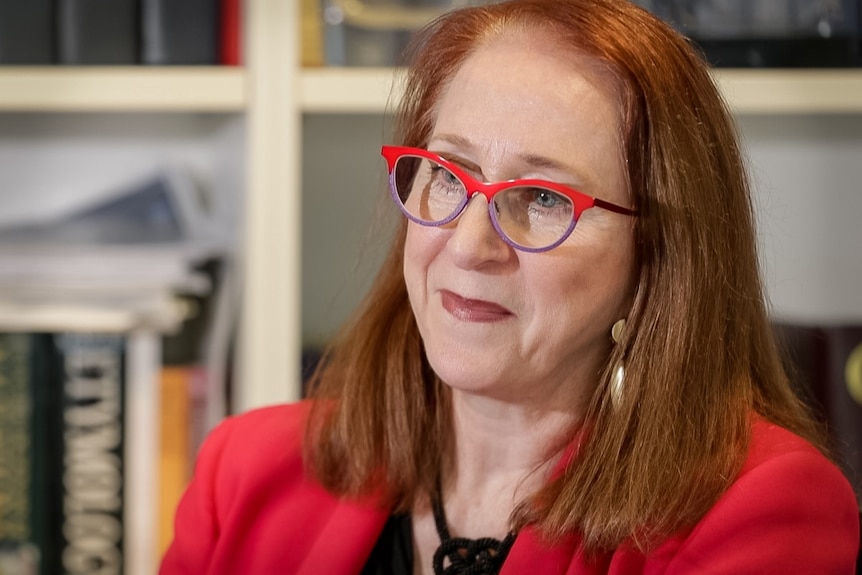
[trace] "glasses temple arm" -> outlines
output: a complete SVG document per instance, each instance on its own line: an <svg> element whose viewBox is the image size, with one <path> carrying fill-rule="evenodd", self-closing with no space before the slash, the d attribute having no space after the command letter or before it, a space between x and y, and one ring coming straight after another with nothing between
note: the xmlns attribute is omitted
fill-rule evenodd
<svg viewBox="0 0 862 575"><path fill-rule="evenodd" d="M624 215L633 216L637 214L637 211L629 208L623 207L618 205L598 198L594 198L594 206L610 211Z"/></svg>

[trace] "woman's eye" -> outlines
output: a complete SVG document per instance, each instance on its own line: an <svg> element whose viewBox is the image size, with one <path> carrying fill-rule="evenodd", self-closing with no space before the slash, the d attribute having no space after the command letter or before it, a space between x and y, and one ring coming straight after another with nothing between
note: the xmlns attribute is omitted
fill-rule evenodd
<svg viewBox="0 0 862 575"><path fill-rule="evenodd" d="M543 208L551 208L556 206L561 201L558 195L552 192L545 190L537 190L534 201Z"/></svg>
<svg viewBox="0 0 862 575"><path fill-rule="evenodd" d="M462 185L459 179L451 172L441 166L435 166L431 168L433 179L440 184L445 186L448 188L460 188Z"/></svg>

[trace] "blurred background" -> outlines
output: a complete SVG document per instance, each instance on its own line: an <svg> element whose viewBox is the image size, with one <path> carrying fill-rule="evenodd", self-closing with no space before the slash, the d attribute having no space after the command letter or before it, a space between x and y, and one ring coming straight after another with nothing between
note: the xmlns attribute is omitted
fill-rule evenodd
<svg viewBox="0 0 862 575"><path fill-rule="evenodd" d="M0 573L152 573L172 534L171 518L203 436L227 414L300 397L302 377L365 293L386 250L398 213L389 203L380 145L389 141L392 108L398 103L398 55L414 30L459 2L432 0L0 0ZM690 37L703 50L736 117L749 162L758 217L760 248L771 312L797 385L829 426L836 454L859 490L862 483L862 146L862 14L859 0L646 0L638 2ZM95 548L75 539L74 522L91 524L103 537Z"/></svg>

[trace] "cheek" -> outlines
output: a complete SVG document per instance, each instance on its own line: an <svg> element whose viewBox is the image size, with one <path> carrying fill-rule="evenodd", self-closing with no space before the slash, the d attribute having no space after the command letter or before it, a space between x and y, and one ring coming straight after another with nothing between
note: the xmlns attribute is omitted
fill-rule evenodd
<svg viewBox="0 0 862 575"><path fill-rule="evenodd" d="M428 267L442 245L439 236L441 230L424 226L410 222L407 228L404 251L403 271L408 292L412 300L419 295L425 284Z"/></svg>
<svg viewBox="0 0 862 575"><path fill-rule="evenodd" d="M635 277L634 248L631 237L620 234L614 239L610 237L594 238L587 241L582 237L575 237L572 244L561 246L560 256L570 255L568 266L559 262L556 270L552 267L542 274L548 283L549 291L556 291L560 300L566 305L584 310L592 310L597 315L617 318L626 313L632 298Z"/></svg>

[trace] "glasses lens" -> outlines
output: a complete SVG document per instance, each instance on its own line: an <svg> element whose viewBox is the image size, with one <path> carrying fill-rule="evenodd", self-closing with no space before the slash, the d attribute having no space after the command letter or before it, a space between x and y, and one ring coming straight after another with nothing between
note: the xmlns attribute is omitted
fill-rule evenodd
<svg viewBox="0 0 862 575"><path fill-rule="evenodd" d="M514 187L503 190L494 197L494 206L497 222L501 231L514 243L525 248L540 249L554 245L567 235L574 225L574 207L572 201L566 196L546 188L536 187Z"/></svg>
<svg viewBox="0 0 862 575"><path fill-rule="evenodd" d="M396 161L393 173L396 192L406 212L416 220L426 223L439 223L449 219L463 207L467 195L465 185L450 171L435 161L416 156L402 156Z"/></svg>

